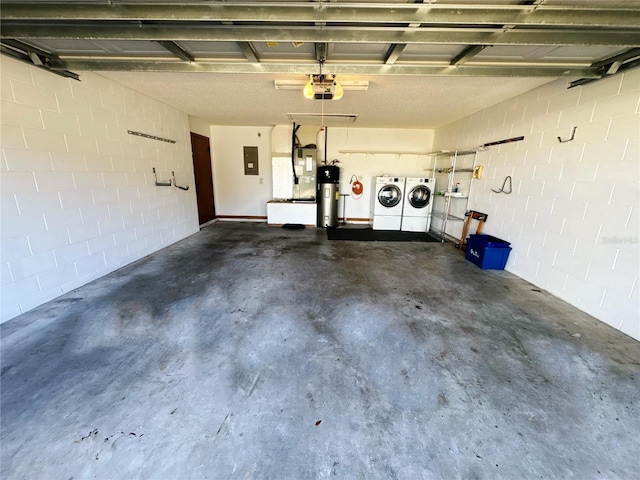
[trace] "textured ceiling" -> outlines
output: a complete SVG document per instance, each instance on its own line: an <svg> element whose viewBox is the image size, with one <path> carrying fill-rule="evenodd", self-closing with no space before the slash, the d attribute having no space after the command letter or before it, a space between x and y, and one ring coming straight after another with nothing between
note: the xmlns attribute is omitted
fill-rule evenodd
<svg viewBox="0 0 640 480"><path fill-rule="evenodd" d="M287 113L331 113L359 115L353 127L420 128L435 128L532 89L551 80L547 78L486 78L393 76L368 76L369 91L346 91L342 99L335 101L307 100L299 90L275 90L274 79L296 78L288 75L271 75L113 72L98 73L215 125L273 125L290 123ZM329 120L324 120L327 126L333 123Z"/></svg>
<svg viewBox="0 0 640 480"><path fill-rule="evenodd" d="M435 128L561 77L571 87L640 66L640 0L502 0L278 1L195 1L41 0L23 1L3 0L0 12L2 53L63 75L82 79L82 71L94 71L211 123L221 125L268 125L288 123L290 113L357 114L356 126L369 127ZM339 80L369 81L369 91L347 91L339 101L305 100L301 91L274 89L274 80L295 79L303 81L310 73L318 73L322 64L323 72L336 74Z"/></svg>

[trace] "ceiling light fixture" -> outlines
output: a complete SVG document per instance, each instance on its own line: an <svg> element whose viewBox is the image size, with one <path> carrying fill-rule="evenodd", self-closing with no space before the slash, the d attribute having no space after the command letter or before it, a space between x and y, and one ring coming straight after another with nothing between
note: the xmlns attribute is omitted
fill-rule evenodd
<svg viewBox="0 0 640 480"><path fill-rule="evenodd" d="M276 79L274 82L274 86L276 90L302 90L308 82L308 80L300 79ZM344 91L367 91L369 87L369 81L365 80L360 80L348 81L339 81Z"/></svg>
<svg viewBox="0 0 640 480"><path fill-rule="evenodd" d="M319 122L325 126L339 126L353 123L358 119L358 114L352 113L319 113L314 112L310 113L288 113L286 114L290 121L300 125L315 125Z"/></svg>

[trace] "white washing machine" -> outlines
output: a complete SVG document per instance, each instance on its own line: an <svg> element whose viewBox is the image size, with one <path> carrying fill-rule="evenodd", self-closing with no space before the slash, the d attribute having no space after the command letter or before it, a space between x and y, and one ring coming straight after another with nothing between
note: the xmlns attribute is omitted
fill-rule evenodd
<svg viewBox="0 0 640 480"><path fill-rule="evenodd" d="M430 227L431 217L435 191L435 178L406 178L403 204L403 212L401 228L402 231L420 232L428 232Z"/></svg>
<svg viewBox="0 0 640 480"><path fill-rule="evenodd" d="M402 221L403 201L403 194L405 186L405 177L394 177L384 176L375 178L372 193L370 224L374 230L400 230Z"/></svg>

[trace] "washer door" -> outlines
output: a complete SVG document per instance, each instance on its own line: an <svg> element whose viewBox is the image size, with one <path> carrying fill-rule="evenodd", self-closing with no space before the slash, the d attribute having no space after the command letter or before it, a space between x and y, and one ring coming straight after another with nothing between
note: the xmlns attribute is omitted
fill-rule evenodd
<svg viewBox="0 0 640 480"><path fill-rule="evenodd" d="M386 185L379 190L377 198L380 204L386 208L390 208L394 207L400 203L402 197L402 193L399 187L395 185L391 184L392 185Z"/></svg>
<svg viewBox="0 0 640 480"><path fill-rule="evenodd" d="M408 196L408 200L411 206L417 209L424 208L429 205L430 200L431 196L431 191L427 186L423 185L418 185L410 191Z"/></svg>

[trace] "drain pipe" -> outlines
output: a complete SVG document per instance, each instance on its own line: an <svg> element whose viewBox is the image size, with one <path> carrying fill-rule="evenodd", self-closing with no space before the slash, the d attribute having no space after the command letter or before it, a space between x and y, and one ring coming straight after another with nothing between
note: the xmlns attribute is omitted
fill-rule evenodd
<svg viewBox="0 0 640 480"><path fill-rule="evenodd" d="M316 144L318 155L317 162L319 167L322 163L322 165L327 165L327 146L328 142L327 138L328 134L328 127L322 125L316 134ZM325 144L322 150L322 143ZM322 137L322 136L324 136L324 143Z"/></svg>
<svg viewBox="0 0 640 480"><path fill-rule="evenodd" d="M325 131L324 138L324 163L326 166L327 162L327 145L328 131L328 127L326 126L324 126Z"/></svg>
<svg viewBox="0 0 640 480"><path fill-rule="evenodd" d="M293 122L292 134L291 157L291 162L294 179L294 185L299 185L299 179L296 173L295 166L295 156L296 144L297 132L300 126Z"/></svg>

